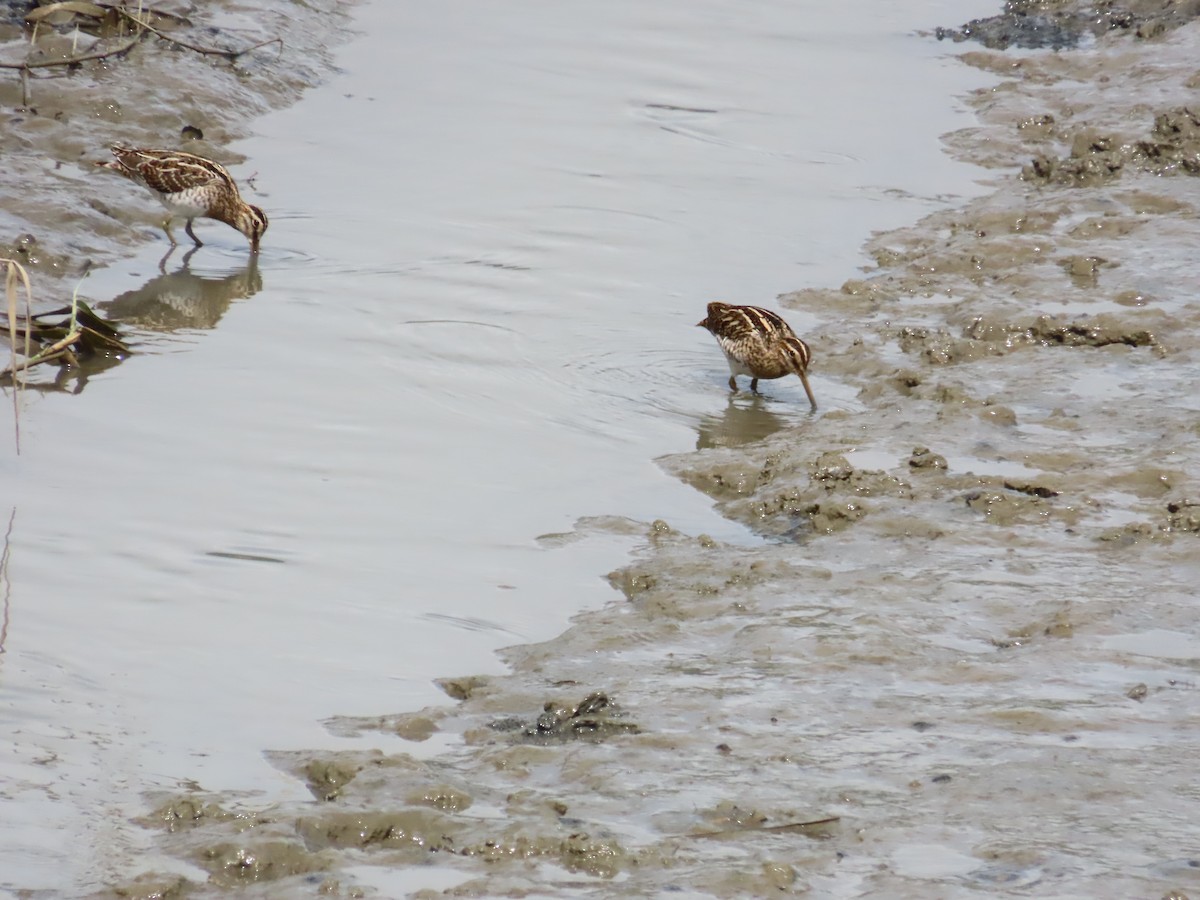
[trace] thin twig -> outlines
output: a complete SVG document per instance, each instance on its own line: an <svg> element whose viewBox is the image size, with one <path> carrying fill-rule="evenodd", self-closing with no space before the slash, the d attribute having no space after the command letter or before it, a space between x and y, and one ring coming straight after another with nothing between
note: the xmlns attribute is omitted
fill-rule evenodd
<svg viewBox="0 0 1200 900"><path fill-rule="evenodd" d="M112 8L122 17L127 20L167 41L199 54L221 56L231 61L254 50L272 43L279 42L282 51L282 39L278 38L269 39L240 50L232 50L203 47L186 42L172 35L159 30L137 16L119 8Z"/></svg>
<svg viewBox="0 0 1200 900"><path fill-rule="evenodd" d="M698 838L723 838L737 833L752 832L765 832L769 833L790 832L799 832L825 825L830 825L839 821L840 817L834 816L820 819L800 822L789 822L778 825L764 826L756 826L752 825L738 826L717 831L691 832L683 836Z"/></svg>
<svg viewBox="0 0 1200 900"><path fill-rule="evenodd" d="M14 63L0 62L0 69L20 70L24 72L35 69L72 65L88 61L102 59L127 52L141 39L142 34L140 33L118 48L57 60L47 60L36 62L28 62Z"/></svg>

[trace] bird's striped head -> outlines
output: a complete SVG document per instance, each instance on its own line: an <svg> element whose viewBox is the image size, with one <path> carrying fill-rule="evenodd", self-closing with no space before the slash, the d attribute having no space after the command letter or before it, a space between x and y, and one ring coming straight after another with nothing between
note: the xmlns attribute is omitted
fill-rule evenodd
<svg viewBox="0 0 1200 900"><path fill-rule="evenodd" d="M231 223L249 239L251 251L257 254L261 239L269 224L268 218L261 208L248 204L244 204L239 211L235 222Z"/></svg>
<svg viewBox="0 0 1200 900"><path fill-rule="evenodd" d="M796 374L807 373L811 358L811 351L807 344L797 336L790 336L782 339L780 343L780 348L790 364L791 370Z"/></svg>

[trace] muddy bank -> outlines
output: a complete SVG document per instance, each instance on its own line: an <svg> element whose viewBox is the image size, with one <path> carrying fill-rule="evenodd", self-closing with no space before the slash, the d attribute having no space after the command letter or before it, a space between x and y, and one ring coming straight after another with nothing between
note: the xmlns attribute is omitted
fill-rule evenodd
<svg viewBox="0 0 1200 900"><path fill-rule="evenodd" d="M698 428L698 449L662 463L764 538L751 549L673 530L669 521L582 520L575 535L545 535L546 547L600 532L644 535L639 559L609 577L619 597L550 642L507 650L508 676L447 678L442 685L457 706L327 723L333 733L391 745L453 735L455 749L426 760L403 752L275 753L277 766L310 787L313 803L270 809L196 790L158 798L146 821L172 853L195 867L191 875L149 875L109 895L371 896L360 867L450 869L464 879L450 896L662 894L967 897L1022 890L1036 896L1176 896L1200 894L1194 803L1197 531L1196 383L1200 321L1191 299L1200 184L1181 161L1191 153L1186 118L1200 32L1195 22L1149 40L1114 32L1087 49L1051 55L971 51L964 60L996 75L997 85L972 97L981 125L947 139L951 152L990 168L995 192L871 241L876 267L837 286L788 294L779 305L815 314L824 325L805 335L814 349L814 386L854 385L855 400L794 425L795 386L765 385L766 398L731 397L726 421ZM760 440L735 438L745 418L754 417ZM1054 176L1089 169L1104 177Z"/></svg>
<svg viewBox="0 0 1200 900"><path fill-rule="evenodd" d="M85 3L42 17L29 2L6 5L0 18L0 63L37 65L23 78L20 70L0 69L0 191L0 256L19 259L30 271L36 298L57 306L89 267L107 265L140 242L165 239L161 231L162 208L148 193L94 168L92 162L107 158L112 143L184 149L229 164L251 202L270 208L270 174L239 166L242 161L227 146L248 133L254 118L295 101L303 90L320 82L330 71L329 49L345 39L350 25L345 3L321 2L297 4L158 4L152 26L185 45L148 32L135 42L129 23L91 14L98 8ZM61 67L57 63L85 56L101 56L128 46L126 51ZM279 40L228 59L216 51L240 51L273 39Z"/></svg>
<svg viewBox="0 0 1200 900"><path fill-rule="evenodd" d="M957 28L938 27L934 33L940 39L977 41L992 49L1020 48L1025 49L1073 49L1085 42L1115 33L1143 38L1153 38L1186 24L1200 14L1200 3L1193 1L1164 4L1150 0L1129 0L1121 3L1105 2L1080 3L1075 0L1008 0L1000 14L973 20Z"/></svg>

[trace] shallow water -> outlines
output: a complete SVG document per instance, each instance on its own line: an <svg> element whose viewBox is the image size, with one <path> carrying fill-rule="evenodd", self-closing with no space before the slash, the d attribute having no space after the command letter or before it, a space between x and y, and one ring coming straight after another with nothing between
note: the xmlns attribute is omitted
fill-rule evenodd
<svg viewBox="0 0 1200 900"><path fill-rule="evenodd" d="M356 18L364 34L339 53L340 74L237 146L272 222L256 271L239 236L214 222L198 226L207 242L182 273L179 252L158 272L161 242L87 280L83 294L144 327L133 359L91 378L80 396L26 395L21 456L0 461L0 490L13 512L0 692L7 747L1 758L0 888L74 893L132 870L147 838L125 820L144 811L144 792L187 782L279 800L308 795L261 757L263 748L388 746L385 739L331 739L320 723L330 715L366 715L444 702L433 677L499 669L495 648L554 636L574 612L612 598L602 575L624 560L632 539L619 534L539 544L538 535L568 531L580 515L667 516L675 527L741 544L759 540L712 510L711 501L653 463L663 453L757 439L808 419L799 381L769 384L769 402L749 408L728 401L724 363L708 335L693 327L709 298L771 305L780 291L839 282L865 261L860 247L870 231L909 221L955 194L972 194L975 170L942 157L936 136L969 122L951 98L984 81L912 29L986 13L992 4L856 2L813 10L775 2L747 9L723 3L364 6ZM856 407L856 389L822 374L819 353L812 381L824 410ZM802 333L817 320L794 311L787 316ZM916 847L903 865L924 865Z"/></svg>

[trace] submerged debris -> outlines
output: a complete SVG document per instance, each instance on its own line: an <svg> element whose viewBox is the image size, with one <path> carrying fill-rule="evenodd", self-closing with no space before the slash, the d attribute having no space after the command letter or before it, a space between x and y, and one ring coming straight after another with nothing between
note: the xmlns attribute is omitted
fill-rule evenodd
<svg viewBox="0 0 1200 900"><path fill-rule="evenodd" d="M67 366L78 366L80 359L95 357L123 358L131 352L128 346L122 341L116 328L92 311L86 303L78 301L74 305L3 322L0 329L10 342L14 357L0 373L0 379L6 384L12 384L15 376L38 364L51 363Z"/></svg>
<svg viewBox="0 0 1200 900"><path fill-rule="evenodd" d="M8 345L8 363L0 372L0 385L44 388L42 384L29 384L25 376L29 369L41 363L58 363L59 372L79 373L81 360L100 360L99 369L122 359L130 352L113 325L96 314L83 302L75 299L71 305L37 314L32 313L33 293L28 272L22 262L15 259L0 259L0 270L4 276L4 311L0 313L0 342ZM87 377L76 374L78 385L72 389L64 386L62 377L55 378L49 387L79 393ZM13 393L14 430L19 453L20 435L18 393Z"/></svg>
<svg viewBox="0 0 1200 900"><path fill-rule="evenodd" d="M834 834L833 827L841 820L837 815L805 820L794 820L790 818L782 822L756 809L747 809L729 801L723 801L703 816L715 831L708 828L693 831L687 836L702 838L718 838L748 831L803 834L815 838L828 838Z"/></svg>

